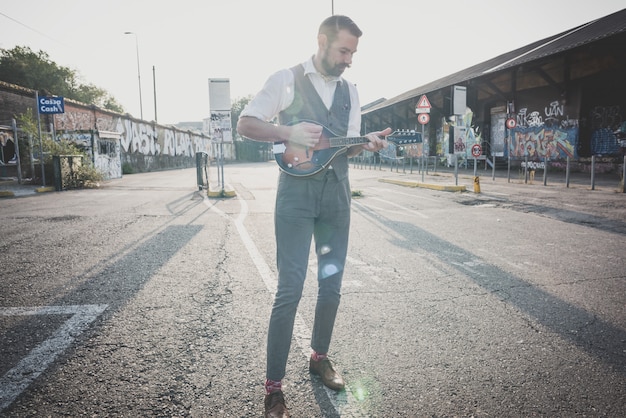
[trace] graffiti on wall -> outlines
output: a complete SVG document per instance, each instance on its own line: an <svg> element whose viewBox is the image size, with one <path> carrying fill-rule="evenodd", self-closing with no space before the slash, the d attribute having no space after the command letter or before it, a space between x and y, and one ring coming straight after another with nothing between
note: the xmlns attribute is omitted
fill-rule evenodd
<svg viewBox="0 0 626 418"><path fill-rule="evenodd" d="M512 130L509 152L511 156L517 158L542 159L547 158L551 160L570 158L577 158L576 146L577 142L578 129L574 128L567 129L557 128L531 127L529 128L516 128Z"/></svg>
<svg viewBox="0 0 626 418"><path fill-rule="evenodd" d="M210 152L210 139L207 135L203 135L142 121L138 121L128 117L120 117L108 114L84 110L75 106L68 106L64 114L55 115L55 125L57 130L71 133L72 139L77 142L84 140L77 135L78 131L91 132L94 128L98 131L107 131L119 133L120 143L122 151L127 154L140 154L146 156L164 155L194 157L196 152Z"/></svg>
<svg viewBox="0 0 626 418"><path fill-rule="evenodd" d="M578 127L578 119L570 118L566 113L565 105L559 101L550 101L547 105L543 106L542 110L529 109L528 107L522 108L519 111L516 116L517 126L521 128L534 127L541 127L545 126L552 127L558 127L566 129Z"/></svg>
<svg viewBox="0 0 626 418"><path fill-rule="evenodd" d="M104 173L106 178L118 178L122 176L122 167L127 164L134 172L138 172L178 167L186 167L194 164L196 152L211 152L211 141L208 135L186 131L133 119L125 116L118 116L96 112L91 115L87 112L76 112L76 116L66 109L66 113L56 120L57 129L63 125L62 137L71 140L87 151L95 166Z"/></svg>
<svg viewBox="0 0 626 418"><path fill-rule="evenodd" d="M504 106L493 108L491 110L490 142L490 155L501 157L505 155L505 123L507 116Z"/></svg>
<svg viewBox="0 0 626 418"><path fill-rule="evenodd" d="M520 109L516 116L516 127L510 130L508 153L512 158L546 159L555 160L568 158L577 158L578 133L579 133L578 119L570 118L564 103L557 100L549 100L546 104L533 107L528 106Z"/></svg>
<svg viewBox="0 0 626 418"><path fill-rule="evenodd" d="M55 122L55 129L67 131L72 130L85 130L90 129L93 125L93 114L89 111L79 111L71 106L66 106L66 113L56 114L54 118Z"/></svg>
<svg viewBox="0 0 626 418"><path fill-rule="evenodd" d="M474 115L473 111L467 106L466 113L462 119L465 129L465 154L466 158L472 158L471 151L473 144L482 144L482 134L480 126L475 124Z"/></svg>
<svg viewBox="0 0 626 418"><path fill-rule="evenodd" d="M471 108L467 107L465 114L456 118L456 125L448 123L444 116L441 120L442 128L437 130L437 155L443 155L452 153L462 158L473 158L471 155L471 148L473 144L482 144L482 136L480 127L475 124L474 114ZM453 137L451 139L451 133L453 133ZM449 141L453 141L452 145ZM451 144L453 148L450 148Z"/></svg>
<svg viewBox="0 0 626 418"><path fill-rule="evenodd" d="M130 119L119 119L118 122L117 132L122 133L121 140L121 145L123 150L128 153L137 153L147 155L158 155L161 151L161 147L158 141L158 135L152 124L142 122L138 123Z"/></svg>
<svg viewBox="0 0 626 418"><path fill-rule="evenodd" d="M449 147L449 137L450 125L446 122L446 118L442 116L439 126L436 131L436 155L441 156L445 155Z"/></svg>
<svg viewBox="0 0 626 418"><path fill-rule="evenodd" d="M618 154L621 152L620 139L618 136L622 130L624 123L621 106L617 105L609 106L596 106L591 109L590 116L592 132L591 135L591 151L592 155L607 155ZM624 131L626 131L626 126L623 127Z"/></svg>
<svg viewBox="0 0 626 418"><path fill-rule="evenodd" d="M117 125L116 132L121 133L121 146L124 152L129 153L136 153L148 156L163 155L193 157L196 152L209 152L210 148L210 139L207 137L177 130L160 128L151 123L137 122L130 119L119 119Z"/></svg>

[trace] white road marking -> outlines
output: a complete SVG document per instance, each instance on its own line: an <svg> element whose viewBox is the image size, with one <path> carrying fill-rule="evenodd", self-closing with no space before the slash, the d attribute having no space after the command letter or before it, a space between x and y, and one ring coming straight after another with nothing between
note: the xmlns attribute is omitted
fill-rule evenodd
<svg viewBox="0 0 626 418"><path fill-rule="evenodd" d="M0 308L0 316L24 316L47 315L72 315L55 333L36 347L14 367L8 371L0 380L0 412L9 406L35 379L39 377L56 358L63 351L70 345L76 336L83 332L109 305L72 305L70 306L15 307Z"/></svg>

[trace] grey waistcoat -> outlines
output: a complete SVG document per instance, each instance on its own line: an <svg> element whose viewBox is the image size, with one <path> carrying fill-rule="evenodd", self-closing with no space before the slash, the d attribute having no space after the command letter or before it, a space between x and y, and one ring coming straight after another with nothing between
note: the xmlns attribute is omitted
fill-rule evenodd
<svg viewBox="0 0 626 418"><path fill-rule="evenodd" d="M304 67L300 64L291 68L294 75L294 99L291 105L279 114L279 123L284 124L289 124L295 121L304 119L314 121L325 126L338 136L345 137L348 129L351 104L348 86L346 82L338 82L330 110L328 110L309 79L304 73ZM339 180L348 176L347 153L343 153L332 159L332 166Z"/></svg>

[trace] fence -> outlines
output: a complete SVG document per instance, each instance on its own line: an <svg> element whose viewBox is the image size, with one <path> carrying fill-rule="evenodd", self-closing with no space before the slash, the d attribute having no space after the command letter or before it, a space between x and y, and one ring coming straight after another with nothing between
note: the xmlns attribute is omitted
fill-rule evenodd
<svg viewBox="0 0 626 418"><path fill-rule="evenodd" d="M436 156L422 156L414 157L391 154L379 154L368 152L364 152L350 160L354 168L365 169L383 170L383 166L388 166L389 171L406 174L411 174L415 171L422 176L422 182L427 174L453 173L457 185L458 181L459 169L474 170L473 175L478 176L478 165L484 165L484 172L490 169L492 179L505 177L508 182L516 181L526 183L533 183L535 179L535 172L540 171L544 187L548 185L548 181L570 187L570 183L587 184L593 191L598 181L602 182L605 186L613 183L618 191L626 193L624 182L626 175L626 155L621 159L612 158L609 164L604 158L600 164L596 156L592 156L589 161L572 161L568 158L563 161L543 161L513 160L509 158L487 158L483 157L479 159L458 159L452 158L450 162L446 157ZM518 176L514 175L514 170L519 170Z"/></svg>

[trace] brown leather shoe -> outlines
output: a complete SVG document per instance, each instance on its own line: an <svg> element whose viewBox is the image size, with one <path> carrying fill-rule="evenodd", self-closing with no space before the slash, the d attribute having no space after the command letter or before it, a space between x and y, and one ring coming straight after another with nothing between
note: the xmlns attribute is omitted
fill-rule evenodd
<svg viewBox="0 0 626 418"><path fill-rule="evenodd" d="M319 361L315 361L312 357L310 360L309 369L311 373L315 374L320 376L323 383L328 387L333 390L340 391L345 388L345 383L343 379L339 373L334 370L332 364L328 358Z"/></svg>
<svg viewBox="0 0 626 418"><path fill-rule="evenodd" d="M283 392L279 390L265 396L264 404L265 406L265 418L289 418L290 416L287 408L285 402Z"/></svg>

